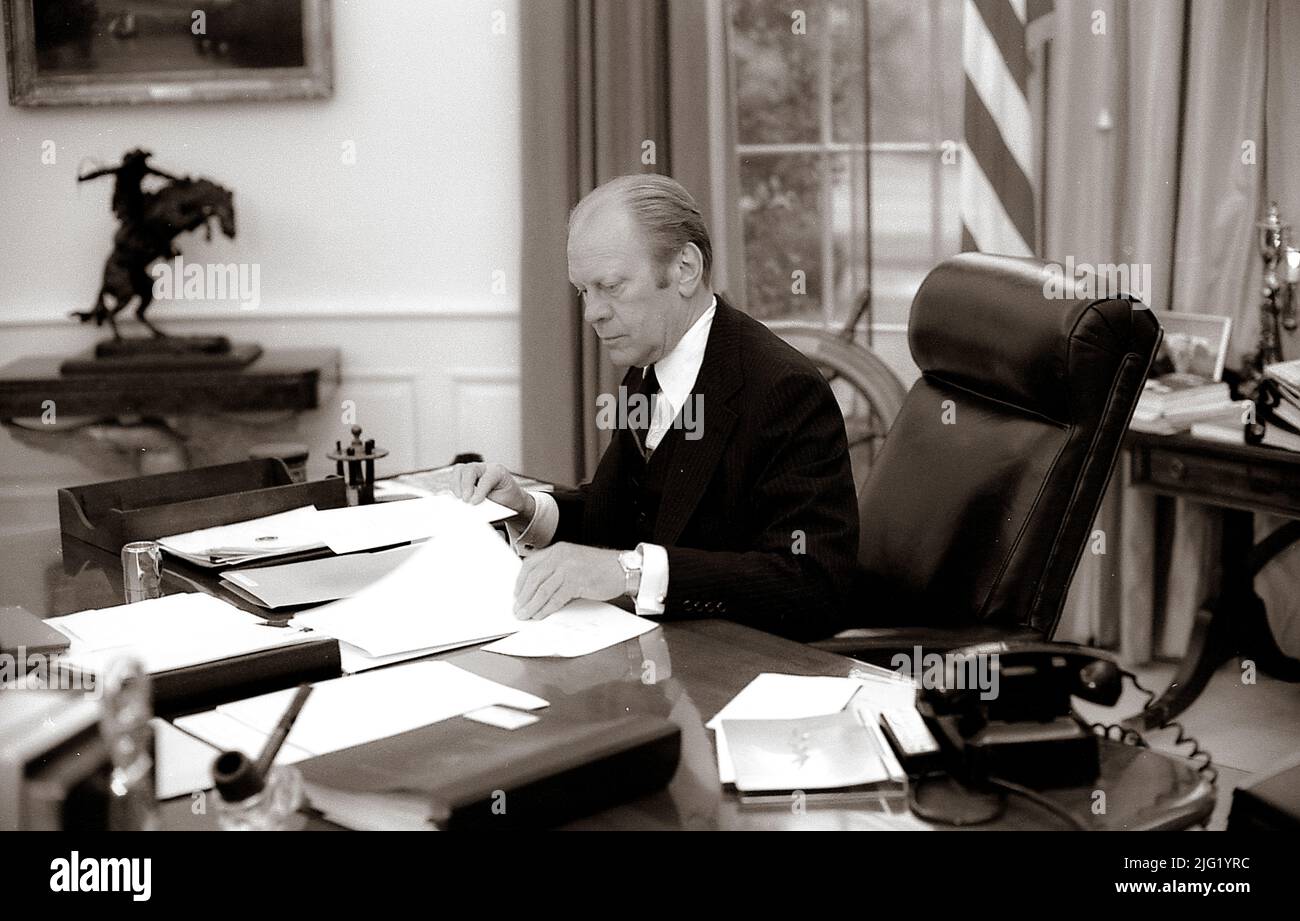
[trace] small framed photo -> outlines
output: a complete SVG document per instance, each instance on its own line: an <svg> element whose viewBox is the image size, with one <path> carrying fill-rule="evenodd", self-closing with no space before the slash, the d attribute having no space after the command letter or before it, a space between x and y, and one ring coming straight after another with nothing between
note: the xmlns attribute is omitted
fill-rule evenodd
<svg viewBox="0 0 1300 921"><path fill-rule="evenodd" d="M1217 382L1222 380L1231 329L1231 318L1224 316L1166 311L1157 314L1164 331L1162 343L1151 376L1155 377L1170 373L1194 376Z"/></svg>
<svg viewBox="0 0 1300 921"><path fill-rule="evenodd" d="M172 0L2 0L10 103L16 106L94 105L181 102L269 100L327 97L332 93L332 62L329 0L210 0L202 4Z"/></svg>

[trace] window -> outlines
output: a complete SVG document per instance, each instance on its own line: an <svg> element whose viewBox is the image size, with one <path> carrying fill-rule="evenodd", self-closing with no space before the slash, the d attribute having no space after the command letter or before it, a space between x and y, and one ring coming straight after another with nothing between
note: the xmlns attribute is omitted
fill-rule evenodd
<svg viewBox="0 0 1300 921"><path fill-rule="evenodd" d="M731 57L739 227L742 236L746 307L752 315L768 321L799 320L842 326L854 313L868 280L868 259L871 255L874 324L904 324L916 286L933 265L959 248L956 162L944 162L945 143L960 139L962 78L960 36L962 3L941 0L727 0L725 44ZM864 125L869 112L870 144ZM866 99L868 65L871 99Z"/></svg>

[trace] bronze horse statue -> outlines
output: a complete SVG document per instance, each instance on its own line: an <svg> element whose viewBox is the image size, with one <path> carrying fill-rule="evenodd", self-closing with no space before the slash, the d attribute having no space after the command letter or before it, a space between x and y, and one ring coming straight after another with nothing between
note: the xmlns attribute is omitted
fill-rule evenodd
<svg viewBox="0 0 1300 921"><path fill-rule="evenodd" d="M77 177L79 182L115 174L113 209L121 224L114 237L114 247L105 265L102 285L92 309L71 313L83 322L108 323L116 340L121 338L116 325L116 317L136 297L135 317L157 338L167 335L146 320L145 313L153 300L154 280L148 268L159 259L169 260L181 255L172 241L180 234L205 224L209 241L213 230L210 221L215 220L227 238L236 236L232 191L210 180L176 177L148 165L149 151L133 150L124 155L122 164ZM140 185L147 174L167 179L168 183L156 192L144 192Z"/></svg>

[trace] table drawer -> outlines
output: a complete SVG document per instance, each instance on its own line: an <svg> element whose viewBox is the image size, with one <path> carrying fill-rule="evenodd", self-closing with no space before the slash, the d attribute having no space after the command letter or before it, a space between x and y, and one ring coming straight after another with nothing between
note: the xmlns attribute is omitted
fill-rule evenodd
<svg viewBox="0 0 1300 921"><path fill-rule="evenodd" d="M1149 451L1144 477L1139 476L1135 482L1178 493L1207 494L1278 506L1300 507L1300 481L1294 467L1219 457L1153 447Z"/></svg>

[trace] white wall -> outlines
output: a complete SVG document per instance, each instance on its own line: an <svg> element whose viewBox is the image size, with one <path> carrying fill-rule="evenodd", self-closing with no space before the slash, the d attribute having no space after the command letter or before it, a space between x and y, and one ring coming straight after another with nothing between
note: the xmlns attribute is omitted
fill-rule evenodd
<svg viewBox="0 0 1300 921"><path fill-rule="evenodd" d="M521 235L520 174L518 0L435 3L417 0L334 0L335 94L321 101L33 110L0 105L0 365L29 353L65 355L88 347L105 334L66 318L68 311L91 306L115 225L109 210L112 179L77 185L77 172L117 162L123 150L139 146L154 151L154 164L170 171L209 177L235 190L238 238L184 236L177 241L188 261L254 263L260 267L261 305L249 311L230 303L154 305L150 319L179 335L218 332L268 348L328 346L342 349L342 381L322 393L326 405L283 432L309 440L315 462L340 434L339 403L354 399L367 432L394 451L390 469L446 462L456 451L477 450L513 465L519 458L518 267ZM54 522L53 488L107 477L59 451L33 450L0 433L0 531ZM55 144L56 163L41 163L45 141ZM504 12L505 34L494 34L494 11ZM356 163L344 163L344 144L355 144Z"/></svg>

